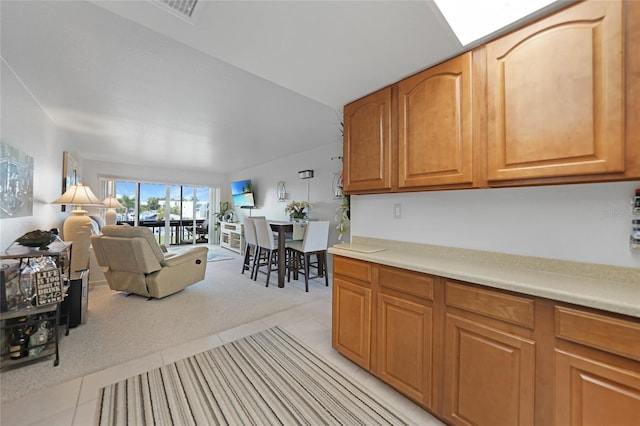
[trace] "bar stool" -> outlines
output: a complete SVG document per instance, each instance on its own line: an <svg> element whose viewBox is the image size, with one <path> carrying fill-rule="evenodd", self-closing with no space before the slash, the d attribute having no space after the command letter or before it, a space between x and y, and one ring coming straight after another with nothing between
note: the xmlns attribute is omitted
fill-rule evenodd
<svg viewBox="0 0 640 426"><path fill-rule="evenodd" d="M278 244L275 240L270 226L266 219L267 218L254 218L253 223L254 223L257 239L257 253L254 262L255 273L253 277L254 281L256 280L261 267L266 266L266 285L268 288L271 271L278 271Z"/></svg>
<svg viewBox="0 0 640 426"><path fill-rule="evenodd" d="M242 275L247 270L251 269L251 278L253 279L256 267L256 260L255 262L258 247L254 219L265 218L263 217L246 217L244 224L245 248L245 254L242 269Z"/></svg>
<svg viewBox="0 0 640 426"><path fill-rule="evenodd" d="M299 274L305 275L305 291L309 292L308 279L324 276L326 286L328 286L328 275L326 271L329 227L329 221L311 221L306 224L303 240L290 242L287 246L287 250L289 258L288 277L290 281L291 272L294 271L294 279L297 279ZM310 278L311 256L315 254L318 262L315 265L317 272L316 276Z"/></svg>

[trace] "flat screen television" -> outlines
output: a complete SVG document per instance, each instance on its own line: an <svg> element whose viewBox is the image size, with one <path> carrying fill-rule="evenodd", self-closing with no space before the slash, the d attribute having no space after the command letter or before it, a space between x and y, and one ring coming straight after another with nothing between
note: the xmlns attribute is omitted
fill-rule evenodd
<svg viewBox="0 0 640 426"><path fill-rule="evenodd" d="M233 203L235 207L247 208L251 208L255 207L255 202L253 188L251 182L248 178L247 180L237 181L231 183L231 191Z"/></svg>

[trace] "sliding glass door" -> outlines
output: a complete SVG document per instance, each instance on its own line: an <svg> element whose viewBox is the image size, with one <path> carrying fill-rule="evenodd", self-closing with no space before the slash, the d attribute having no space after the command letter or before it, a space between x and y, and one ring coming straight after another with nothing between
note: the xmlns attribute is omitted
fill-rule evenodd
<svg viewBox="0 0 640 426"><path fill-rule="evenodd" d="M113 183L114 190L113 194L107 194L115 196L120 203L124 206L124 209L117 210L117 222L125 222L135 221L137 217L138 184L134 182L122 181L118 181Z"/></svg>
<svg viewBox="0 0 640 426"><path fill-rule="evenodd" d="M208 232L210 197L211 189L206 187L182 186L172 185L170 190L172 210L178 216L182 226L179 238L181 244L201 242L208 242L209 239Z"/></svg>
<svg viewBox="0 0 640 426"><path fill-rule="evenodd" d="M214 223L210 219L213 212L211 209L212 199L219 200L219 188L212 188L201 186L186 186L171 184L165 184L119 181L109 182L104 186L109 187L113 185L115 196L125 207L118 212L117 219L119 223L128 223L133 225L150 227L160 243L167 244L184 244L214 242L213 227L209 227L209 223Z"/></svg>

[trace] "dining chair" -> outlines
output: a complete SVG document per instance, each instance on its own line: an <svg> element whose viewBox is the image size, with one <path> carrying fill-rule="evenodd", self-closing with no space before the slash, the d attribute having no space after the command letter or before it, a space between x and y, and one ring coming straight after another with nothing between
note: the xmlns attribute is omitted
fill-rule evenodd
<svg viewBox="0 0 640 426"><path fill-rule="evenodd" d="M293 271L295 280L299 274L305 275L305 291L309 292L309 279L324 276L326 286L328 286L328 274L326 270L329 227L329 221L312 221L307 223L302 241L292 241L287 246L289 266L288 267L288 281ZM314 265L317 271L317 276L310 277L310 269ZM316 261L312 266L311 258L312 255L316 255Z"/></svg>
<svg viewBox="0 0 640 426"><path fill-rule="evenodd" d="M256 280L262 266L266 266L266 285L268 288L271 271L278 271L278 244L275 240L270 226L266 219L267 218L254 218L253 222L255 226L257 241L257 253L254 260L255 266L255 272L253 276L254 281Z"/></svg>
<svg viewBox="0 0 640 426"><path fill-rule="evenodd" d="M254 219L263 218L265 217L247 217L244 222L245 251L245 254L242 269L242 274L244 274L245 270L251 270L251 279L255 275L257 247L257 239L254 221Z"/></svg>

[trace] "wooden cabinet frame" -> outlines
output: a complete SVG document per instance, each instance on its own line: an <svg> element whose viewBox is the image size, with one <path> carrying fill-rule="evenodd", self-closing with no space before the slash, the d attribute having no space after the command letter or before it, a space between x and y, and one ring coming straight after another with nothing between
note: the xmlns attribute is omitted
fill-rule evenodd
<svg viewBox="0 0 640 426"><path fill-rule="evenodd" d="M622 19L623 3L610 1L587 1L566 9L487 44L488 166L488 181L587 175L624 172L624 37Z"/></svg>
<svg viewBox="0 0 640 426"><path fill-rule="evenodd" d="M558 425L601 424L609 418L608 424L628 424L640 414L640 318L634 318L474 284L339 256L334 256L333 348L448 423L455 425L485 424Z"/></svg>
<svg viewBox="0 0 640 426"><path fill-rule="evenodd" d="M574 4L440 64L402 80L382 90L345 106L344 162L345 192L354 194L621 181L640 178L640 57L640 2L629 0L587 0ZM459 80L462 88L459 106L443 94L448 91L433 82L436 100L421 94L424 110L411 113L407 95L426 80L440 78L444 85L450 84L463 62L470 57L471 61L470 83L466 84L465 73ZM431 112L440 97L445 108L461 116L456 120L444 120L457 123L461 137L451 137L450 128L438 129L439 123L411 123L411 115L426 120L436 115ZM366 106L368 113L360 112L359 125L369 137L354 140L350 123L354 112ZM470 102L465 97L470 85L472 96Z"/></svg>
<svg viewBox="0 0 640 426"><path fill-rule="evenodd" d="M471 51L408 78L398 83L398 189L406 189L420 187L473 184L473 143L472 70Z"/></svg>
<svg viewBox="0 0 640 426"><path fill-rule="evenodd" d="M476 321L447 313L446 319L445 346L445 379L443 415L445 419L453 424L466 425L482 424L486 425L503 424L533 425L534 421L536 348L534 341L484 324L480 321Z"/></svg>
<svg viewBox="0 0 640 426"><path fill-rule="evenodd" d="M344 113L343 158L344 169L343 180L345 193L356 192L383 192L390 191L396 184L395 138L393 137L392 106L392 87L387 87L345 106Z"/></svg>

